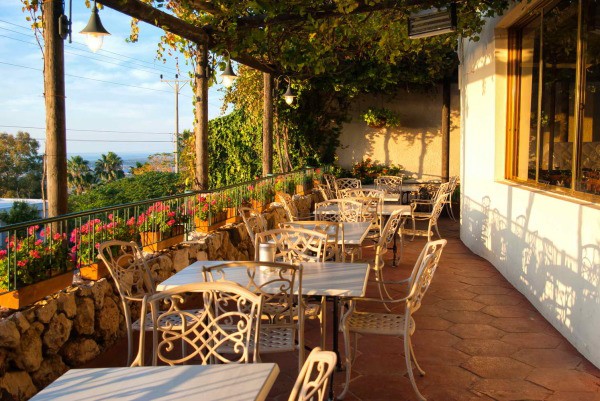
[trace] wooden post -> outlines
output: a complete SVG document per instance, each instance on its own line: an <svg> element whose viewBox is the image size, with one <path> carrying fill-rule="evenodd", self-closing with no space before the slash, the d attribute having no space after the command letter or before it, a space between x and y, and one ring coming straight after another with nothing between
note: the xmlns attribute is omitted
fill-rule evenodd
<svg viewBox="0 0 600 401"><path fill-rule="evenodd" d="M46 120L46 147L45 152L47 167L47 189L49 218L67 213L67 174L65 93L64 72L64 43L58 32L58 23L59 17L63 12L63 0L44 0L43 5L44 71L44 89Z"/></svg>
<svg viewBox="0 0 600 401"><path fill-rule="evenodd" d="M442 171L441 169L442 180L446 183L449 179L449 165L450 143L450 117L451 95L451 80L447 77L443 79L442 98L441 128L442 144Z"/></svg>
<svg viewBox="0 0 600 401"><path fill-rule="evenodd" d="M195 169L195 189L200 190L204 190L208 189L208 78L207 74L208 66L208 46L205 44L198 44L196 55L196 72L195 99L196 103L195 112L196 123L195 128L195 154L196 158Z"/></svg>
<svg viewBox="0 0 600 401"><path fill-rule="evenodd" d="M262 175L265 176L273 172L273 96L273 75L269 73L263 73L263 136Z"/></svg>

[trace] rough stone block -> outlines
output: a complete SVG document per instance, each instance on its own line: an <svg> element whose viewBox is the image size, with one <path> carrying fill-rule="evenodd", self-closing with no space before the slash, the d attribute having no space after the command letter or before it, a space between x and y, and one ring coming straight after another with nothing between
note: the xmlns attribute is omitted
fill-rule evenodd
<svg viewBox="0 0 600 401"><path fill-rule="evenodd" d="M86 338L79 338L72 341L67 342L63 348L61 353L66 364L71 367L78 367L88 362L98 356L100 352L98 345L94 340Z"/></svg>
<svg viewBox="0 0 600 401"><path fill-rule="evenodd" d="M28 399L37 393L37 389L34 385L31 378L27 372L21 371L17 371L13 372L7 372L0 380L0 389L9 394L13 399L17 400Z"/></svg>
<svg viewBox="0 0 600 401"><path fill-rule="evenodd" d="M104 303L104 307L101 313L97 313L97 332L104 342L109 342L115 339L119 330L120 314L119 308L112 298L106 296Z"/></svg>
<svg viewBox="0 0 600 401"><path fill-rule="evenodd" d="M57 352L68 339L70 335L73 324L73 322L67 318L64 313L58 313L50 322L46 331L43 336L43 344L48 348L48 353L53 354Z"/></svg>
<svg viewBox="0 0 600 401"><path fill-rule="evenodd" d="M67 365L65 365L62 359L59 355L48 355L43 361L39 369L32 373L31 372L31 377L35 386L40 389L45 387L54 381L69 369Z"/></svg>
<svg viewBox="0 0 600 401"><path fill-rule="evenodd" d="M77 298L76 302L77 306L77 312L74 321L75 325L75 329L79 334L90 335L94 333L94 324L95 312L94 301L90 298Z"/></svg>
<svg viewBox="0 0 600 401"><path fill-rule="evenodd" d="M9 348L14 348L18 346L20 342L21 336L17 326L14 321L8 319L0 320L0 343L2 347Z"/></svg>
<svg viewBox="0 0 600 401"><path fill-rule="evenodd" d="M75 294L74 290L69 292L61 292L57 297L58 311L63 312L67 317L71 319L75 316L77 309L75 298Z"/></svg>
<svg viewBox="0 0 600 401"><path fill-rule="evenodd" d="M181 270L189 265L189 253L187 248L182 248L172 252L172 259L173 267L175 270L177 272Z"/></svg>
<svg viewBox="0 0 600 401"><path fill-rule="evenodd" d="M42 345L41 334L44 329L44 325L36 321L21 337L21 340L18 348L15 349L13 356L15 364L19 369L24 370L28 372L32 372L39 369L43 358L42 355Z"/></svg>
<svg viewBox="0 0 600 401"><path fill-rule="evenodd" d="M37 307L36 312L36 316L39 321L45 324L50 322L51 319L55 316L57 309L57 303L56 299L52 299L41 301L36 304Z"/></svg>

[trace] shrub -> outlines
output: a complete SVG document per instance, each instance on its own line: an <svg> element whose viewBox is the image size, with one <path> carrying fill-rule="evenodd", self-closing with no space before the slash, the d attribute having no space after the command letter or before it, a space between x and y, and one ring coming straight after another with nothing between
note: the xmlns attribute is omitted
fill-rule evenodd
<svg viewBox="0 0 600 401"><path fill-rule="evenodd" d="M376 161L373 161L369 158L366 159L353 165L352 170L352 176L360 179L363 184L370 184L374 182L374 179L381 175L391 175L393 176L400 175L403 170L403 166L394 164L388 165L383 164Z"/></svg>

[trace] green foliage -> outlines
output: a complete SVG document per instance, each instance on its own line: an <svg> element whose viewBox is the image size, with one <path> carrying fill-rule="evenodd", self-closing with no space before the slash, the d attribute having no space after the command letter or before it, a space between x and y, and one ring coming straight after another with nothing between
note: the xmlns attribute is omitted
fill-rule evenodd
<svg viewBox="0 0 600 401"><path fill-rule="evenodd" d="M236 110L228 115L209 121L209 188L216 188L251 180L261 175L262 167L262 126L249 120L243 110Z"/></svg>
<svg viewBox="0 0 600 401"><path fill-rule="evenodd" d="M90 189L95 182L96 178L93 172L89 166L89 162L80 156L72 156L67 162L67 175L69 190L76 194L80 194Z"/></svg>
<svg viewBox="0 0 600 401"><path fill-rule="evenodd" d="M184 192L184 186L177 174L173 173L149 172L141 175L120 179L97 187L80 195L73 195L69 197L69 210L72 212L83 211L107 206L116 205L156 198L173 194Z"/></svg>
<svg viewBox="0 0 600 401"><path fill-rule="evenodd" d="M22 201L17 201L13 203L12 208L8 211L0 211L0 220L8 225L40 219L40 212L37 207L33 206L26 202Z"/></svg>
<svg viewBox="0 0 600 401"><path fill-rule="evenodd" d="M403 166L394 164L388 165L373 161L369 158L366 159L353 165L351 177L352 176L360 179L363 184L370 184L374 182L374 179L381 175L389 175L396 176L400 175L403 170Z"/></svg>
<svg viewBox="0 0 600 401"><path fill-rule="evenodd" d="M38 141L30 137L29 133L19 131L15 136L7 133L0 133L0 197L29 198L41 198L42 157L38 155L39 144Z"/></svg>
<svg viewBox="0 0 600 401"><path fill-rule="evenodd" d="M96 177L99 181L104 183L114 181L121 178L125 176L123 169L123 161L118 155L113 152L109 152L106 154L102 154L100 158L95 163L95 171Z"/></svg>
<svg viewBox="0 0 600 401"><path fill-rule="evenodd" d="M370 126L375 128L388 127L392 128L400 126L401 123L398 114L386 108L369 108L362 116L365 122Z"/></svg>

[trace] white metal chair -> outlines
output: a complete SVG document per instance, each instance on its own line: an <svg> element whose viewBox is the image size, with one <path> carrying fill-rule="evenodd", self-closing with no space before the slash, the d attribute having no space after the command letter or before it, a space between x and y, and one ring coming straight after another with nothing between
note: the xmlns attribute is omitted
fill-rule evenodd
<svg viewBox="0 0 600 401"><path fill-rule="evenodd" d="M287 401L324 401L327 396L329 383L338 358L335 353L331 351L324 351L320 348L316 346L310 353L300 372L290 395Z"/></svg>
<svg viewBox="0 0 600 401"><path fill-rule="evenodd" d="M433 202L427 201L413 200L411 203L411 212L410 216L412 225L412 229L406 230L406 234L412 235L413 240L415 236L425 236L430 242L433 235L433 228L440 239L441 237L438 227L438 221L446 200L450 195L447 191L448 183L445 183L440 186L440 189L436 195ZM433 206L430 212L420 212L416 210L419 205ZM417 229L416 223L420 221L427 221L428 223L427 229Z"/></svg>
<svg viewBox="0 0 600 401"><path fill-rule="evenodd" d="M297 207L292 198L289 194L285 193L276 193L276 202L280 203L283 207L288 221L296 221L301 220L312 219L312 215L300 215Z"/></svg>
<svg viewBox="0 0 600 401"><path fill-rule="evenodd" d="M266 220L263 215L256 210L251 208L245 207L239 207L239 211L251 240L254 244L255 238L255 233L262 232L267 230L267 224Z"/></svg>
<svg viewBox="0 0 600 401"><path fill-rule="evenodd" d="M412 315L420 308L422 300L430 284L439 262L446 240L438 240L426 244L417 261L409 279L409 292L406 297L392 300L386 300L370 298L359 298L348 300L347 309L342 317L341 328L343 332L346 352L346 381L344 389L338 398L343 399L349 388L353 360L350 337L353 332L355 336L355 349L357 344L356 335L382 335L402 337L404 344L404 354L409 376L413 389L419 400L426 400L419 391L414 378L413 363L421 375L426 374L417 363L411 340L416 328ZM357 302L362 305L371 304L404 305L404 313L383 313L357 310Z"/></svg>
<svg viewBox="0 0 600 401"><path fill-rule="evenodd" d="M402 193L402 186L403 178L400 176L380 176L374 180L376 187L380 190L382 190L387 193L400 194Z"/></svg>
<svg viewBox="0 0 600 401"><path fill-rule="evenodd" d="M447 191L449 195L445 200L444 203L445 206L448 214L453 221L457 221L456 220L452 206L452 197L455 190L458 184L459 177L457 176L453 176L449 178Z"/></svg>
<svg viewBox="0 0 600 401"><path fill-rule="evenodd" d="M135 242L127 242L115 240L111 240L99 244L98 255L108 269L114 281L121 300L126 324L128 344L127 359L127 365L131 365L133 354L133 331L147 331L152 330L152 323L150 319L145 319L145 323L140 320L132 321L131 304L142 303L145 295L153 295L155 291L155 283L142 253ZM167 324L175 326L181 326L182 322L176 315ZM190 315L202 313L202 310L189 310Z"/></svg>
<svg viewBox="0 0 600 401"><path fill-rule="evenodd" d="M282 228L265 231L261 233L257 233L255 239L255 260L259 260L259 245L263 243L275 244L275 262L295 263L310 262L324 262L326 254L324 249L327 241L327 235L318 231L296 228Z"/></svg>
<svg viewBox="0 0 600 401"><path fill-rule="evenodd" d="M361 188L362 184L360 180L356 178L339 178L335 180L335 189L337 197L340 199L341 195L340 191L344 189L355 188Z"/></svg>
<svg viewBox="0 0 600 401"><path fill-rule="evenodd" d="M150 311L153 339L153 352L152 365L156 366L159 360L169 365L181 364L196 360L202 364L227 363L247 363L256 360L258 350L256 334L260 329L263 300L261 296L235 283L229 282L200 282L180 286L154 294L145 295L142 305L142 325L148 317L145 312ZM202 313L192 315L189 311L178 309L189 292L202 296L203 304ZM144 330L140 336L140 343L138 355L132 366L144 366ZM177 325L169 324L174 320L185 321L185 324ZM183 344L179 348L178 343Z"/></svg>
<svg viewBox="0 0 600 401"><path fill-rule="evenodd" d="M324 252L325 252L324 261L341 261L344 250L344 232L342 223L327 221L296 221L294 222L290 222L280 223L280 228L292 229L296 228L313 230L316 231L321 232L327 235Z"/></svg>
<svg viewBox="0 0 600 401"><path fill-rule="evenodd" d="M206 281L226 282L231 279L234 271L244 268L246 272L241 278L246 282L240 282L240 276L236 276L235 281L254 293L259 294L263 300L260 330L258 336L258 352L254 361L260 361L260 354L294 351L299 351L299 371L304 360L304 314L303 303L296 302L296 293L302 293L302 268L291 264L264 262L231 262L203 268L203 274Z"/></svg>
<svg viewBox="0 0 600 401"><path fill-rule="evenodd" d="M317 184L316 188L315 188L318 192L323 200L325 201L336 198L334 193L328 186L321 184Z"/></svg>

